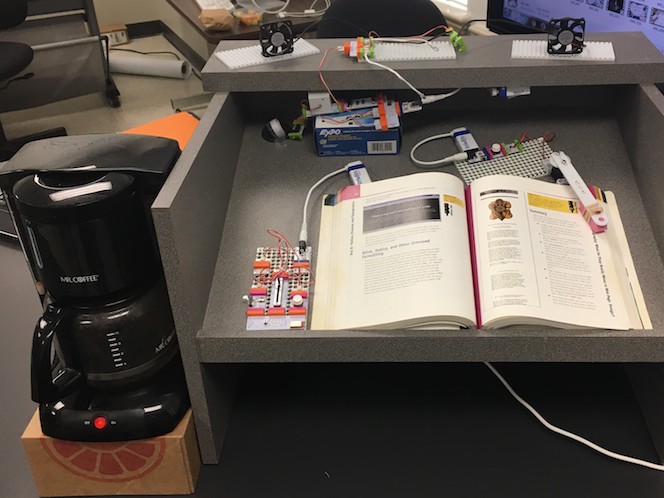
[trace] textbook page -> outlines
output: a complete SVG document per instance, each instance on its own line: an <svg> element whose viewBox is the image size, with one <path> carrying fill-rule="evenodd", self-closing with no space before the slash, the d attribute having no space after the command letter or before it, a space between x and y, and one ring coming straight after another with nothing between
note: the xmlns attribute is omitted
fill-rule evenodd
<svg viewBox="0 0 664 498"><path fill-rule="evenodd" d="M517 324L542 324L566 327L617 329L641 328L632 296L628 296L629 286L616 231L622 231L622 224L610 219L607 232L594 234L578 209L571 187L512 176L491 176L477 180L471 184L474 233L481 321L488 328Z"/></svg>
<svg viewBox="0 0 664 498"><path fill-rule="evenodd" d="M463 182L455 176L432 172L413 175L347 187L337 194L335 206L323 204L314 296L312 329L387 328L452 324L469 326L475 324L474 296Z"/></svg>

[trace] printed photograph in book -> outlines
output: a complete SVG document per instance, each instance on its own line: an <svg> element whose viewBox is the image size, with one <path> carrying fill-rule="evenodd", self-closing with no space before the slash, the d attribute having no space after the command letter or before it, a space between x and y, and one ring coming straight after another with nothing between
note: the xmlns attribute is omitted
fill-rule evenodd
<svg viewBox="0 0 664 498"><path fill-rule="evenodd" d="M495 327L518 325L541 325L569 328L631 329L651 328L613 195L600 192L612 221L610 230L595 235L579 211L574 194L568 186L509 176L492 176L473 181L466 191L463 182L451 174L429 172L349 187L327 197L322 206L317 285L313 307L312 329Z"/></svg>

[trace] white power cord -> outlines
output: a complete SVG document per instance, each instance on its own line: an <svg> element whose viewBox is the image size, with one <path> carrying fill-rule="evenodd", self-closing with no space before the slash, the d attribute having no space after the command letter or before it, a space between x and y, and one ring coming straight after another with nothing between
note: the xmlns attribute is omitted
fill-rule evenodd
<svg viewBox="0 0 664 498"><path fill-rule="evenodd" d="M308 229L307 224L307 220L308 204L311 196L314 190L327 180L341 173L348 171L348 165L347 165L326 175L316 182L309 190L305 199L303 210L303 219L299 236L299 246L300 254L303 254L306 249L308 237L307 233Z"/></svg>
<svg viewBox="0 0 664 498"><path fill-rule="evenodd" d="M560 428L550 423L529 404L524 399L520 397L498 371L489 362L483 362L494 374L500 381L510 394L522 405L535 416L540 423L553 432L583 444L596 451L604 455L617 460L638 465L658 471L664 471L664 465L657 464L613 452L602 447L580 436Z"/></svg>
<svg viewBox="0 0 664 498"><path fill-rule="evenodd" d="M425 94L416 88L396 71L388 66L379 63L374 61L370 60L368 56L368 51L364 51L364 57L365 61L372 65L379 67L388 71L395 75L397 78L403 82L409 87L423 100L426 96Z"/></svg>
<svg viewBox="0 0 664 498"><path fill-rule="evenodd" d="M390 72L403 82L419 96L422 104L427 104L439 101L445 99L458 93L461 89L459 88L447 93L436 95L426 95L415 87L394 69L390 67L371 60L368 55L368 51L364 51L364 60L370 64L381 68Z"/></svg>
<svg viewBox="0 0 664 498"><path fill-rule="evenodd" d="M426 44L430 46L434 47L428 39L420 37L398 38L400 37L376 37L371 39L375 42L388 42L399 43L422 44Z"/></svg>
<svg viewBox="0 0 664 498"><path fill-rule="evenodd" d="M257 0L252 0L252 3L256 9L264 13L269 14L278 14L286 9L290 3L290 0L285 0L285 2L283 6L278 9L273 11L269 11L260 6L256 1Z"/></svg>
<svg viewBox="0 0 664 498"><path fill-rule="evenodd" d="M436 102L447 98L454 95L459 92L462 88L458 88L448 93L447 93L435 95L427 95L423 98L421 103L424 104L428 104Z"/></svg>
<svg viewBox="0 0 664 498"><path fill-rule="evenodd" d="M293 18L301 18L320 17L327 11L331 4L330 0L325 0L325 7L319 10L314 10L314 6L318 3L318 0L314 0L309 9L305 9L304 11L298 12L280 11L278 14L279 17L284 18L288 17Z"/></svg>
<svg viewBox="0 0 664 498"><path fill-rule="evenodd" d="M417 149L424 144L439 139L452 137L452 132L436 135L426 138L417 143L410 151L410 158L414 163L423 169L433 169L442 165L452 164L456 162L461 162L468 159L468 154L465 152L461 152L438 160L428 161L423 161L415 158L414 154Z"/></svg>

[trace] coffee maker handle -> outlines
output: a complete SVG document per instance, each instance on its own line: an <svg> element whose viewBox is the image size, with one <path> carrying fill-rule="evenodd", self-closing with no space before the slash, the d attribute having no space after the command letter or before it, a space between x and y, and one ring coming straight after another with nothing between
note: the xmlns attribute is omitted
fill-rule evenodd
<svg viewBox="0 0 664 498"><path fill-rule="evenodd" d="M33 401L40 403L46 403L58 400L72 392L83 379L81 372L66 366L53 379L51 354L53 346L53 340L60 325L66 322L67 312L62 308L49 304L36 326L33 338L31 365L31 388Z"/></svg>

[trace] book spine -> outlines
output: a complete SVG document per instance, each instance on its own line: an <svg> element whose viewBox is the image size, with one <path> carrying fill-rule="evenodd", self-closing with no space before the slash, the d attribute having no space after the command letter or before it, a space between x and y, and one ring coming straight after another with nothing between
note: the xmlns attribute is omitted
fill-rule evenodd
<svg viewBox="0 0 664 498"><path fill-rule="evenodd" d="M477 327L479 330L482 326L482 321L479 284L475 240L475 234L473 217L472 198L470 184L465 189L466 213L469 238L470 253L472 273Z"/></svg>

